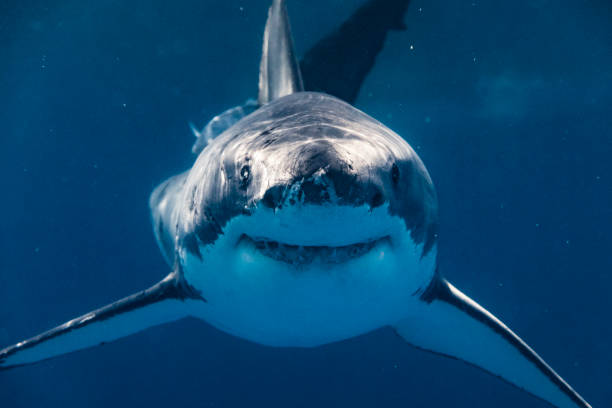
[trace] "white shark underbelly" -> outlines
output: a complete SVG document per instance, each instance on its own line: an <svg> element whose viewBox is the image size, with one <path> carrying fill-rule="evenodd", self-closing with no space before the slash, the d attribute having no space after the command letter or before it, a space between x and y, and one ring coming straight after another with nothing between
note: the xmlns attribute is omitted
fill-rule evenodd
<svg viewBox="0 0 612 408"><path fill-rule="evenodd" d="M310 347L350 338L395 323L410 314L413 302L418 302L418 295L411 301L411 295L427 286L434 274L436 254L435 247L422 257L422 245L415 244L407 233L392 240L381 240L365 254L341 263L332 263L315 260L307 264L294 265L268 257L251 245L236 245L240 231L244 231L244 224L239 220L229 227L213 248L202 247L202 259L187 252L183 254L184 275L190 285L200 290L206 301L192 310L192 314L208 322L221 330L239 337L270 346L293 346Z"/></svg>

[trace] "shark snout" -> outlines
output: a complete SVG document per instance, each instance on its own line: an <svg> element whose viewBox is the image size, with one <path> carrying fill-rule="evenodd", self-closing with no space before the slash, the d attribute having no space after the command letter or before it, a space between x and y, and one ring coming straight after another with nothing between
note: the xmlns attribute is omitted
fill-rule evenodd
<svg viewBox="0 0 612 408"><path fill-rule="evenodd" d="M366 205L372 208L380 207L387 199L383 183L371 177L371 167L366 171L362 171L356 166L352 162L350 153L335 146L330 141L315 141L307 144L299 148L294 157L298 158L292 165L289 172L293 176L290 181L280 183L267 189L262 200L263 205L269 208L277 209L282 207L303 204L321 205L332 204L347 206L361 206Z"/></svg>

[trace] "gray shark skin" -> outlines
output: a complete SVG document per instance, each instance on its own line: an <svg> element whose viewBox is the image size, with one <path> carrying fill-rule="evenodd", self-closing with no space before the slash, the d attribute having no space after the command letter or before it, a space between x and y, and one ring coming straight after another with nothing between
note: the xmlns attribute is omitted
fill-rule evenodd
<svg viewBox="0 0 612 408"><path fill-rule="evenodd" d="M303 91L302 78L293 48L286 8L283 0L273 0L266 25L260 75L258 107L213 138L198 145L196 162L189 170L166 180L151 194L150 203L154 233L171 271L167 277L152 287L91 312L41 334L0 350L0 370L29 364L124 337L153 326L192 316L203 320L225 332L269 347L312 347L351 338L390 325L411 346L472 364L559 408L591 407L548 364L496 317L445 280L437 269L438 211L436 191L422 160L404 139L378 121L336 97L322 93ZM357 82L347 95L353 97L359 86ZM395 14L390 28L399 25ZM354 21L364 20L362 10Z"/></svg>

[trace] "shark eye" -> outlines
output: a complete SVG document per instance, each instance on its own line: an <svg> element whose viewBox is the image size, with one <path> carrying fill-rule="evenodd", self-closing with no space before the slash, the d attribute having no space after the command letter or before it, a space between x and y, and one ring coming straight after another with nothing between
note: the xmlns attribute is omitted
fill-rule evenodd
<svg viewBox="0 0 612 408"><path fill-rule="evenodd" d="M240 187L244 189L245 188L247 187L250 181L250 173L251 175L250 167L249 165L245 165L241 168L240 172L240 176L241 178L240 183Z"/></svg>
<svg viewBox="0 0 612 408"><path fill-rule="evenodd" d="M396 184L399 182L400 174L399 167L394 163L391 170L391 177L394 184Z"/></svg>

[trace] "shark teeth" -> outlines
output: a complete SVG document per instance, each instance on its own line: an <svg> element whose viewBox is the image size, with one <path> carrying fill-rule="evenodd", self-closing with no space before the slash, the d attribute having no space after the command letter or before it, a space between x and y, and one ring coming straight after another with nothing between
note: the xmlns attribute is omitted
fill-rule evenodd
<svg viewBox="0 0 612 408"><path fill-rule="evenodd" d="M341 246L310 246L286 244L276 241L263 238L254 239L243 233L238 243L244 243L253 247L259 252L266 256L279 261L295 265L301 265L316 262L335 264L346 262L364 255L381 242L389 240L389 236L364 242Z"/></svg>

